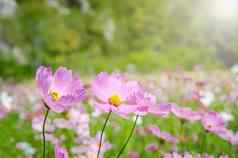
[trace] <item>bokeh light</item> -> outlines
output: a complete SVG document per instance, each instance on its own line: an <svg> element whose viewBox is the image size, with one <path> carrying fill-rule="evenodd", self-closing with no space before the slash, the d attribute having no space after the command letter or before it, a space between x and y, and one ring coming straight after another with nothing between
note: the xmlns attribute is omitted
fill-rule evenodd
<svg viewBox="0 0 238 158"><path fill-rule="evenodd" d="M237 19L238 13L238 1L236 0L212 0L210 4L211 14L218 20L226 21L230 21L231 19L231 21L235 20L236 17Z"/></svg>

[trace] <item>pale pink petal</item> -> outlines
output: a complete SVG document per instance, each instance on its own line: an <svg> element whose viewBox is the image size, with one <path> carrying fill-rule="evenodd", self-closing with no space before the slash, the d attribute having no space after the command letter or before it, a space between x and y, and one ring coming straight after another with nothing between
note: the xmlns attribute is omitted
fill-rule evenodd
<svg viewBox="0 0 238 158"><path fill-rule="evenodd" d="M41 66L37 69L36 76L36 83L40 93L42 96L48 93L48 89L52 81L52 73L51 69L46 67Z"/></svg>
<svg viewBox="0 0 238 158"><path fill-rule="evenodd" d="M72 71L67 69L68 68L63 67L59 67L56 71L53 77L53 81L50 87L50 89L58 91L64 93L65 90L67 90L67 86L71 83L73 78L72 73Z"/></svg>

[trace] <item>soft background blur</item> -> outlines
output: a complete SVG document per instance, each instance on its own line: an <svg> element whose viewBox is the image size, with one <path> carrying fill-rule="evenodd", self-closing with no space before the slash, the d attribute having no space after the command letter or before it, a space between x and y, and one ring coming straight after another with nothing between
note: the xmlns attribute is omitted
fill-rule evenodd
<svg viewBox="0 0 238 158"><path fill-rule="evenodd" d="M0 0L0 158L30 158L41 157L42 153L41 134L44 108L41 104L41 99L35 87L34 78L36 70L39 65L48 65L55 68L62 65L72 69L76 74L80 74L84 83L89 83L99 71L120 72L124 73L128 76L139 81L152 93L156 95L158 103L173 102L184 107L190 107L197 110L215 111L221 115L226 122L227 128L234 132L234 137L229 140L225 140L211 133L206 132L200 123L185 123L173 115L165 119L153 116L144 117L139 122L134 136L122 157L126 158L129 152L136 152L143 158L157 158L175 149L181 154L187 152L192 154L205 153L211 154L215 157L227 155L231 158L237 158L238 152L238 64L238 0ZM77 118L72 119L65 114L50 114L48 126L53 132L49 133L48 144L49 157L53 157L53 142L57 137L70 152L70 156L78 154L78 158L95 158L98 144L97 135L106 116L95 109L89 98L87 102L73 108L73 113ZM130 129L134 119L126 120L113 115L110 125L106 130L105 141L112 148L105 153L106 158L115 156L123 140ZM156 137L146 133L146 129L149 124L155 124L163 130L177 137L180 142L175 146ZM77 128L67 129L62 128L62 124L75 120L79 122ZM155 152L148 152L144 149L149 143L154 143L159 146L159 150ZM83 141L87 144L82 144L75 141Z"/></svg>
<svg viewBox="0 0 238 158"><path fill-rule="evenodd" d="M230 67L237 62L238 58L238 35L238 2L235 0L176 0L135 0L131 1L125 0L116 1L108 0L0 0L0 74L2 78L24 79L33 75L37 66L44 64L55 67L62 65L75 69L81 73L90 74L104 70L109 71L119 71L156 72L162 69L174 68L180 66L187 70L191 70L197 64L202 65L208 69L217 69Z"/></svg>

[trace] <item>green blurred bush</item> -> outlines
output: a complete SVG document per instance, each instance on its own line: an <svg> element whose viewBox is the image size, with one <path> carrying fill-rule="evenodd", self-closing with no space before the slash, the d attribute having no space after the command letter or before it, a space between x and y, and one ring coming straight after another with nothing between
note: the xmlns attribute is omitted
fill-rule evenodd
<svg viewBox="0 0 238 158"><path fill-rule="evenodd" d="M137 71L150 72L159 70L162 68L172 68L180 65L188 69L192 69L194 65L201 64L213 69L222 65L216 57L216 48L211 43L207 43L206 38L197 32L199 28L199 22L186 24L186 21L192 18L185 15L191 15L192 9L196 3L185 0L173 3L175 7L172 11L169 7L171 3L165 0L140 0L130 1L126 0L116 1L104 0L106 1L90 0L44 0L40 1L36 0L10 0L16 2L16 8L15 13L11 16L4 16L0 15L0 61L1 67L0 71L1 77L24 78L33 74L37 66L42 64L54 66L64 65L74 69L78 69L80 72L88 74L104 70L110 71L117 70L127 70L128 66L133 65ZM1 49L2 44L7 49Z"/></svg>

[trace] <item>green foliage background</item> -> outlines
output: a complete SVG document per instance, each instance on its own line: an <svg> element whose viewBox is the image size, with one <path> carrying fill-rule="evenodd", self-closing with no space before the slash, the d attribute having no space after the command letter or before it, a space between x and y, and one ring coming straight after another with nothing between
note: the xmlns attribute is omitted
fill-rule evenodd
<svg viewBox="0 0 238 158"><path fill-rule="evenodd" d="M0 41L9 47L8 53L0 48L0 62L1 66L0 73L2 77L24 78L33 74L37 66L44 64L54 66L64 65L78 70L82 73L93 73L104 70L111 71L115 69L125 71L129 65L133 65L138 71L147 72L157 71L163 68L174 68L178 65L182 66L186 69L192 69L194 65L199 64L203 65L207 68L221 68L235 63L237 58L237 24L232 21L226 23L220 22L213 17L209 16L206 0L198 1L192 0L182 0L178 1L168 0L135 0L131 1L125 0L116 1L106 0L40 0L17 0L16 12L11 16L0 16ZM24 62L19 62L19 56L15 57L13 52L14 48L19 48L24 59Z"/></svg>

